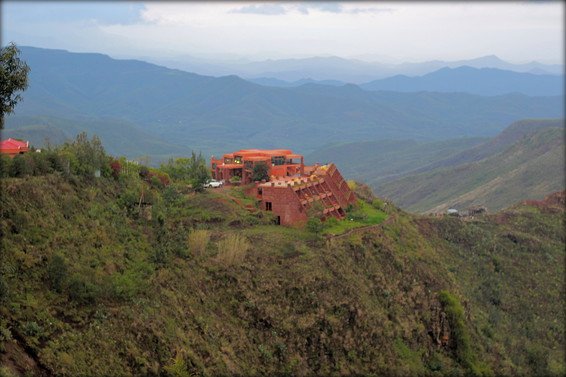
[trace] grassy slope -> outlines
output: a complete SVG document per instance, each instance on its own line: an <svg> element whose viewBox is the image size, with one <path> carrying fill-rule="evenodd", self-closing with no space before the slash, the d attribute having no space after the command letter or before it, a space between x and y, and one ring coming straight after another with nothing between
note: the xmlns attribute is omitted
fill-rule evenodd
<svg viewBox="0 0 566 377"><path fill-rule="evenodd" d="M532 135L522 139L504 151L479 161L448 168L439 168L429 172L407 177L382 185L379 190L381 194L390 198L400 206L409 210L422 212L429 211L434 212L443 211L450 207L465 209L471 205L485 205L491 210L498 210L524 198L541 198L550 192L564 189L564 155L563 128L547 128L538 131Z"/></svg>
<svg viewBox="0 0 566 377"><path fill-rule="evenodd" d="M31 363L38 373L65 375L89 375L166 373L170 375L267 374L419 374L442 375L480 369L510 374L538 371L565 372L560 352L564 345L561 303L563 299L564 252L563 209L554 212L527 205L471 224L454 219L414 218L389 206L388 220L375 229L324 242L301 230L268 225L270 219L248 213L219 191L177 197L169 191L163 193L146 191L146 196L153 197L152 220L124 208L126 192L139 192L139 184L101 179L91 183L52 176L4 180L2 200L2 276L9 293L0 309L1 362L12 370ZM440 319L438 293L443 289L451 293L465 307L464 328L471 354L464 354L454 332L446 346L437 346L429 332ZM236 231L246 236L252 245L241 264L227 265L217 261L218 241ZM213 237L206 252L200 256L186 248L185 237L195 228L209 228ZM61 256L67 268L60 292L53 286L53 256Z"/></svg>

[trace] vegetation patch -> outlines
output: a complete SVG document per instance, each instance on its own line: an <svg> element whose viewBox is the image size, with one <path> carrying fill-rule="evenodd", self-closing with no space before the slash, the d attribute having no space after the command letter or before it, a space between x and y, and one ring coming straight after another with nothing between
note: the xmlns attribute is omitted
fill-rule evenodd
<svg viewBox="0 0 566 377"><path fill-rule="evenodd" d="M336 235L344 233L349 230L361 227L380 224L382 222L387 218L387 213L382 210L382 202L378 200L371 204L361 200L358 200L355 205L350 208L346 211L346 216L343 220L330 219L326 220L323 229L323 233L326 234Z"/></svg>

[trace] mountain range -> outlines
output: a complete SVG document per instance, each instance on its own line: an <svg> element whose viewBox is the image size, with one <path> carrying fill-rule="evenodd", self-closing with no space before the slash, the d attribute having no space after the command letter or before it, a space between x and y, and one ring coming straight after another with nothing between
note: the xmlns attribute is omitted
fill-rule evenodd
<svg viewBox="0 0 566 377"><path fill-rule="evenodd" d="M30 84L14 116L7 117L6 133L32 126L43 128L61 128L58 123L74 123L79 129L90 129L89 122L125 122L138 131L114 133L112 143L103 135L105 145L114 145L110 152L131 157L142 155L157 156L176 155L187 149L199 150L207 154L248 147L267 148L288 147L306 153L329 143L392 139L439 140L460 137L482 137L494 135L510 122L525 118L563 117L563 96L532 97L516 93L490 97L461 93L440 93L430 92L408 93L364 90L353 84L338 86L307 84L291 88L275 88L255 84L235 76L216 77L204 76L134 60L117 60L104 55L22 47L22 57L31 67ZM152 138L160 147L137 144L137 133ZM43 125L29 117L48 117L50 121ZM131 143L131 147L120 149L119 143Z"/></svg>
<svg viewBox="0 0 566 377"><path fill-rule="evenodd" d="M373 80L385 78L397 75L418 76L433 72L446 67L451 68L466 66L477 68L493 68L524 73L561 75L564 71L563 65L555 64L543 64L535 61L522 64L515 64L507 62L494 55L490 55L473 59L453 61L447 61L437 60L421 62L387 63L376 61L367 61L356 59L349 59L333 56L286 59L271 59L260 61L204 59L190 56L175 58L162 58L148 57L143 59L160 65L206 75L217 76L235 74L247 79L270 78L292 82L308 78L315 80L336 80L348 83L362 84Z"/></svg>
<svg viewBox="0 0 566 377"><path fill-rule="evenodd" d="M422 76L412 77L401 75L374 81L360 85L365 90L386 90L404 92L430 91L435 92L463 92L481 95L500 95L515 92L533 96L564 95L564 76L521 73L493 68L474 68L466 66L455 68L444 68Z"/></svg>
<svg viewBox="0 0 566 377"><path fill-rule="evenodd" d="M564 119L531 119L513 123L498 135L490 139L472 139L468 138L435 142L397 141L378 141L332 145L318 150L307 156L309 162L324 162L330 159L340 166L345 176L369 183L379 194L387 197L405 209L418 212L443 212L451 206L462 211L473 205L482 205L491 210L499 210L517 201L527 198L540 199L551 192L561 190L565 187L564 166Z"/></svg>

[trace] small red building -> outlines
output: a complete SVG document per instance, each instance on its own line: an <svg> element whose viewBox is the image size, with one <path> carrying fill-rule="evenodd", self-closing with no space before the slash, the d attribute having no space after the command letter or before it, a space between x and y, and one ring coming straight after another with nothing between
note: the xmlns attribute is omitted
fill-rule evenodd
<svg viewBox="0 0 566 377"><path fill-rule="evenodd" d="M19 154L23 154L29 151L29 141L23 141L10 138L9 139L0 141L0 153L5 154L12 158Z"/></svg>
<svg viewBox="0 0 566 377"><path fill-rule="evenodd" d="M261 208L266 211L272 211L277 217L278 223L284 225L291 225L304 223L308 220L309 212L315 211L321 218L335 217L340 219L344 217L346 208L356 202L355 194L351 190L334 164L323 165L305 166L303 156L288 150L265 150L249 149L223 155L222 159L211 158L211 167L212 177L217 180L224 180L227 184L232 177L239 177L242 184L252 184L253 167L260 163L267 165L270 178L268 182L257 182L246 191L261 201Z"/></svg>

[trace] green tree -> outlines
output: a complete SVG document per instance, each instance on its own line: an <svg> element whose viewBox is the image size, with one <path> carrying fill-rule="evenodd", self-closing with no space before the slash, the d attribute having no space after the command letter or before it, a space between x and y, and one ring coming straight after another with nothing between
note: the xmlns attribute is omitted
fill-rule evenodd
<svg viewBox="0 0 566 377"><path fill-rule="evenodd" d="M268 167L265 163L261 162L259 163L254 165L252 175L252 180L254 181L269 180L269 171Z"/></svg>
<svg viewBox="0 0 566 377"><path fill-rule="evenodd" d="M110 176L109 159L105 152L100 139L95 135L89 140L86 132L81 132L72 143L66 143L62 148L64 153L69 157L71 170L73 174L93 177L95 170L106 168Z"/></svg>
<svg viewBox="0 0 566 377"><path fill-rule="evenodd" d="M170 159L166 164L161 164L161 170L168 174L173 179L191 184L194 190L201 191L204 189L204 185L210 180L210 173L205 160L201 153L197 154L193 152L190 158L184 158Z"/></svg>
<svg viewBox="0 0 566 377"><path fill-rule="evenodd" d="M20 51L13 42L8 45L0 49L0 130L4 125L4 116L13 112L14 107L22 98L18 92L26 89L28 85L28 74L30 69L26 63L19 58Z"/></svg>
<svg viewBox="0 0 566 377"><path fill-rule="evenodd" d="M193 151L191 158L191 179L190 177L191 184L194 190L199 192L203 190L205 185L210 179L210 172L207 165L205 160L201 153L198 154L198 157Z"/></svg>

